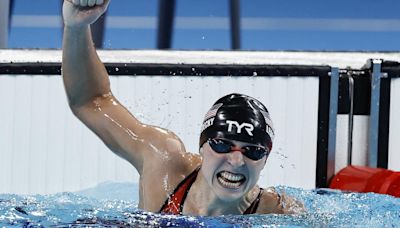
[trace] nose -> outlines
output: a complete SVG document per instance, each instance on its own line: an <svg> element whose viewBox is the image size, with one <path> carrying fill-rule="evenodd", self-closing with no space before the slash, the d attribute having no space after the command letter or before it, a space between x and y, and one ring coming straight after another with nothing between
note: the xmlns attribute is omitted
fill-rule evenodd
<svg viewBox="0 0 400 228"><path fill-rule="evenodd" d="M244 156L240 150L234 150L227 154L228 158L228 162L234 167L239 167L243 165L244 165L244 160L243 156Z"/></svg>

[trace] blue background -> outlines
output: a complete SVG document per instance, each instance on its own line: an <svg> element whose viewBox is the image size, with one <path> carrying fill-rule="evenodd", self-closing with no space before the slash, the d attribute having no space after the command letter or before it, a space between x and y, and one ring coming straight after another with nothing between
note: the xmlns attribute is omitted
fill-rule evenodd
<svg viewBox="0 0 400 228"><path fill-rule="evenodd" d="M249 50L316 50L339 51L399 51L400 19L400 0L338 0L332 1L310 0L292 0L278 1L256 0L241 0L241 18L304 19L311 19L317 21L321 19L341 19L352 20L356 19L381 20L398 20L399 28L377 31L371 23L371 28L364 31L342 29L317 28L261 29L255 30L242 28L242 49ZM194 28L174 28L172 49L230 49L230 34L229 27L220 29ZM61 18L58 26L52 27L41 26L37 27L23 26L13 23L11 27L8 46L12 48L61 48L62 36ZM107 28L105 32L104 48L111 49L156 49L157 28L153 26L152 28ZM176 17L191 17L212 18L229 17L229 0L176 0ZM108 16L133 16L156 17L158 13L158 0L113 0L109 6ZM46 15L61 16L61 0L15 0L13 16L30 15Z"/></svg>

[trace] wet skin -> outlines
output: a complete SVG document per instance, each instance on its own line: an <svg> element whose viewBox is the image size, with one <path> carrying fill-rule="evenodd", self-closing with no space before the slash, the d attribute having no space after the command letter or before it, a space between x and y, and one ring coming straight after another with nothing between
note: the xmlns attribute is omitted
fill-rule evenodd
<svg viewBox="0 0 400 228"><path fill-rule="evenodd" d="M139 208L157 213L167 198L181 181L195 169L201 165L201 170L186 199L183 210L183 214L204 215L242 214L259 194L259 189L256 185L260 173L266 162L266 158L258 161L253 161L245 157L238 151L226 154L215 153L206 143L200 150L200 155L188 153L180 139L172 132L162 128L145 124L136 119L117 99L111 91L109 78L106 69L98 56L94 47L89 25L97 20L107 9L110 0L65 0L63 5L64 29L63 43L62 74L69 105L73 113L89 128L117 155L129 162L136 169L140 176L139 189ZM282 199L275 191L271 190L263 194L257 213L287 213L282 208L281 203ZM239 147L243 146L242 142L235 142Z"/></svg>

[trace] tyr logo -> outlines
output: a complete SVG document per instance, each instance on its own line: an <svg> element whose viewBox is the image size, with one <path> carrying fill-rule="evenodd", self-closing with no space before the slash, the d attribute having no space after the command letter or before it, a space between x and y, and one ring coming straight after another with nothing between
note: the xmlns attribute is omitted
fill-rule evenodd
<svg viewBox="0 0 400 228"><path fill-rule="evenodd" d="M232 127L235 126L237 130L236 131L237 133L241 133L242 128L246 128L245 129L248 134L248 135L253 136L252 131L254 130L254 126L252 124L248 123L244 123L240 124L236 121L228 120L226 120L226 122L228 125L228 132L230 132L232 131Z"/></svg>

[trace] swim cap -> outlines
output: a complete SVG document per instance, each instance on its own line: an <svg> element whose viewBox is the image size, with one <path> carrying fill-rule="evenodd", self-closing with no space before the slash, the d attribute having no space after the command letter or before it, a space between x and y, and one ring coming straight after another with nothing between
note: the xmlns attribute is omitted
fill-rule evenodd
<svg viewBox="0 0 400 228"><path fill-rule="evenodd" d="M205 116L202 126L200 138L200 147L210 138L223 138L250 143L263 146L271 151L274 134L273 125L267 109L261 102L256 99L246 95L233 93L225 96L214 103L214 104Z"/></svg>

